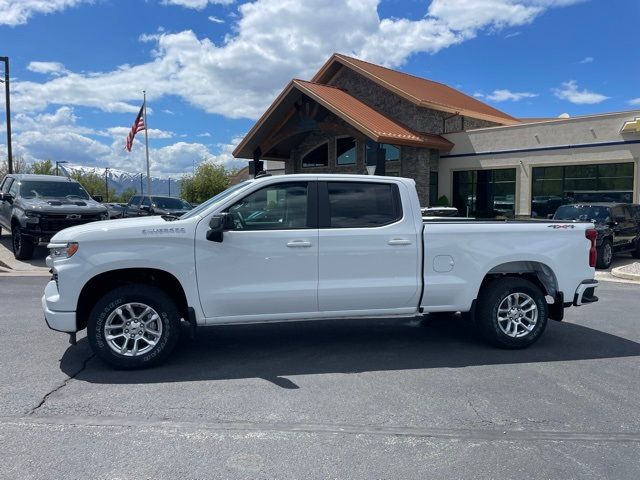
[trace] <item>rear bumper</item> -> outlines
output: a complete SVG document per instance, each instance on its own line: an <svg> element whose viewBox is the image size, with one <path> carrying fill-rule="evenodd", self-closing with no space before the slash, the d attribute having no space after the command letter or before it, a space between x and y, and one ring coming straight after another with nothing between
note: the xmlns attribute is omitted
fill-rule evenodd
<svg viewBox="0 0 640 480"><path fill-rule="evenodd" d="M598 302L598 298L595 294L595 290L599 285L598 281L593 279L588 279L590 280L585 280L578 286L574 295L573 304L574 306L578 306L590 303Z"/></svg>
<svg viewBox="0 0 640 480"><path fill-rule="evenodd" d="M72 333L77 331L76 316L76 311L57 311L53 309L59 298L56 282L52 280L47 285L45 288L45 293L41 300L45 321L50 329L61 332Z"/></svg>

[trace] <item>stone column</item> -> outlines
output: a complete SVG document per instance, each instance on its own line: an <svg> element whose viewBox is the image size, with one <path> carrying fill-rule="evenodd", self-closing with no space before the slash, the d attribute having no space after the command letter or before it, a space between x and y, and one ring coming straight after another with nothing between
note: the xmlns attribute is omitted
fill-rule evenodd
<svg viewBox="0 0 640 480"><path fill-rule="evenodd" d="M414 179L416 183L416 188L421 206L424 207L428 206L429 202L430 166L430 162L432 157L437 160L439 157L439 151L422 148L408 147L401 147L400 162L400 172L401 176Z"/></svg>

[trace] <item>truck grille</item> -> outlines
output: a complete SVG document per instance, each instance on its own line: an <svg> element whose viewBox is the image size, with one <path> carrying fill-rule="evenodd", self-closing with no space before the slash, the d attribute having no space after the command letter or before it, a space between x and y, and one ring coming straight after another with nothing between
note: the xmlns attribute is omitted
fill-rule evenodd
<svg viewBox="0 0 640 480"><path fill-rule="evenodd" d="M67 218L67 214L53 214L41 218L39 223L42 231L52 232L56 232L66 228L91 222L100 220L100 215L95 214L91 215L80 215L80 218L72 218L74 219Z"/></svg>

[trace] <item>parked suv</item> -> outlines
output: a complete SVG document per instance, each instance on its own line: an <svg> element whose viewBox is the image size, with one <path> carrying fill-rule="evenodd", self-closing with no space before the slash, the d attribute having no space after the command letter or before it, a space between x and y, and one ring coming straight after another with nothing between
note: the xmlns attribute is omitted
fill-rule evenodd
<svg viewBox="0 0 640 480"><path fill-rule="evenodd" d="M28 259L32 257L34 248L38 243L47 241L54 235L65 228L108 218L107 209L92 198L79 183L66 177L42 175L8 174L0 184L0 233L2 228L11 232L13 251L16 259Z"/></svg>
<svg viewBox="0 0 640 480"><path fill-rule="evenodd" d="M594 223L598 232L597 245L597 268L608 268L611 264L614 254L622 252L631 252L634 258L640 258L640 224L637 217L640 206L623 203L600 202L598 203L585 203L560 206L557 210L553 218L559 220L590 221Z"/></svg>
<svg viewBox="0 0 640 480"><path fill-rule="evenodd" d="M135 195L129 201L123 213L123 217L133 217L153 215L169 215L177 217L181 216L193 208L191 204L179 198L163 196L157 196Z"/></svg>

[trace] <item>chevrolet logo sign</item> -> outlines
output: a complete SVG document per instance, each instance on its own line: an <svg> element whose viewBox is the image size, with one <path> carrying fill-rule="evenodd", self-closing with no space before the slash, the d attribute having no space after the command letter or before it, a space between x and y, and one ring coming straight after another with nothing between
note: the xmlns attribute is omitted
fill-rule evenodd
<svg viewBox="0 0 640 480"><path fill-rule="evenodd" d="M81 215L77 214L68 214L67 216L66 214L66 219L74 220L82 218L81 217Z"/></svg>

